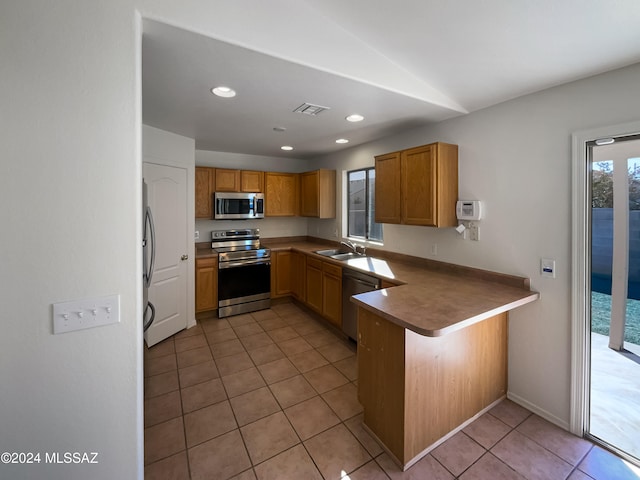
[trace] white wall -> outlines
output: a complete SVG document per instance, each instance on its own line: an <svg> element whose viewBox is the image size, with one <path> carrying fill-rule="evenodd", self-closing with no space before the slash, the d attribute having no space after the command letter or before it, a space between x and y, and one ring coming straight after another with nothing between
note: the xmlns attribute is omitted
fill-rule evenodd
<svg viewBox="0 0 640 480"><path fill-rule="evenodd" d="M310 163L306 160L233 153L201 150L196 150L196 165L223 168L295 173L311 170ZM211 231L242 228L259 228L261 237L266 238L294 236L302 236L307 235L308 218L300 217L269 217L259 220L226 221L201 219L196 220L196 230L199 231L200 237L196 242L209 242L211 238Z"/></svg>
<svg viewBox="0 0 640 480"><path fill-rule="evenodd" d="M186 217L188 221L186 234L188 247L187 282L187 324L188 328L196 325L195 313L195 247L192 241L194 237L195 197L195 140L145 125L143 125L142 134L142 148L143 162L182 168L186 170L187 178L187 208Z"/></svg>
<svg viewBox="0 0 640 480"><path fill-rule="evenodd" d="M124 0L100 1L72 0L25 0L0 3L0 105L0 142L3 156L0 165L0 210L2 270L0 298L3 332L0 336L0 451L47 452L98 451L98 465L0 465L0 478L94 479L143 479L142 352L141 164L140 29L139 14L256 49L285 52L281 56L295 60L309 58L304 42L290 42L288 33L301 30L275 7L297 10L301 7L288 0L239 2L235 5L220 1ZM121 300L121 323L62 335L52 335L52 303L118 293ZM315 49L314 64L332 64L334 56ZM376 55L361 48L359 59ZM335 29L326 36L338 35Z"/></svg>
<svg viewBox="0 0 640 480"><path fill-rule="evenodd" d="M568 427L570 402L571 240L571 132L637 120L640 109L640 63L633 66L523 97L461 117L368 144L317 160L315 165L345 170L372 165L374 155L437 141L459 144L459 196L463 199L481 199L486 207L485 217L480 223L481 240L477 242L465 241L451 228L447 229L390 225L384 225L385 248L412 255L429 257L429 245L438 244L438 260L529 277L533 289L541 292L541 300L512 312L510 326L509 388L510 396L562 426ZM543 278L538 274L541 257L557 259L557 279ZM331 224L319 226L323 237L332 238Z"/></svg>
<svg viewBox="0 0 640 480"><path fill-rule="evenodd" d="M28 1L0 3L0 105L0 143L3 149L0 170L1 279L0 298L2 326L0 341L0 452L41 452L41 464L25 465L0 465L0 479L129 479L141 475L142 445L141 262L141 182L139 100L137 69L138 40L133 7L123 8L123 2L40 2ZM112 294L120 294L122 320L117 324L53 336L52 332L52 303ZM98 452L98 465L45 465L45 452Z"/></svg>

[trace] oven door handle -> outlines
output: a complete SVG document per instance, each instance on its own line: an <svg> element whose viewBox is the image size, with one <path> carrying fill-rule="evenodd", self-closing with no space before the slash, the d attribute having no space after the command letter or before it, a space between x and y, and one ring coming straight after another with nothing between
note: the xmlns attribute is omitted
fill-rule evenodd
<svg viewBox="0 0 640 480"><path fill-rule="evenodd" d="M244 260L223 262L219 262L218 268L221 270L231 268L237 268L245 266L254 265L270 265L270 259L262 259L248 260Z"/></svg>

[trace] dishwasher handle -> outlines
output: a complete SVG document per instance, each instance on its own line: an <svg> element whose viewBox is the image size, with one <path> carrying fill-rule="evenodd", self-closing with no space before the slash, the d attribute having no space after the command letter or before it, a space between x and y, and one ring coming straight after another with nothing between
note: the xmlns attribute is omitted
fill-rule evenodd
<svg viewBox="0 0 640 480"><path fill-rule="evenodd" d="M358 284L375 289L379 289L380 287L379 283L374 283L362 280L352 276L349 276L350 281L352 281Z"/></svg>

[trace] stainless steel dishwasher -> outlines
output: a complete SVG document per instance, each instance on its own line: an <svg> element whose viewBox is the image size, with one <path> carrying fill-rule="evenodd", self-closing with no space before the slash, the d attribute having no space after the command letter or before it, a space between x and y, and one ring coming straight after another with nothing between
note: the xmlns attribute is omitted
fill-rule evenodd
<svg viewBox="0 0 640 480"><path fill-rule="evenodd" d="M350 296L375 290L380 288L380 280L373 276L346 268L343 269L342 284L342 324L343 332L351 338L357 341L357 305L350 301Z"/></svg>

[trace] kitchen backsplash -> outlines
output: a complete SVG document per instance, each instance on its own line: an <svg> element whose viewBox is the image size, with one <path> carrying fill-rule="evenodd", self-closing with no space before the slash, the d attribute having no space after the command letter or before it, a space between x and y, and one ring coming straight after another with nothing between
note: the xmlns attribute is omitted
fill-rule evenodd
<svg viewBox="0 0 640 480"><path fill-rule="evenodd" d="M262 238L300 236L306 236L308 227L308 219L301 217L290 218L266 218L258 220L239 220L235 221L229 220L195 220L195 230L199 232L199 239L195 239L195 243L211 241L211 231L221 230L255 228L260 228L260 234Z"/></svg>

